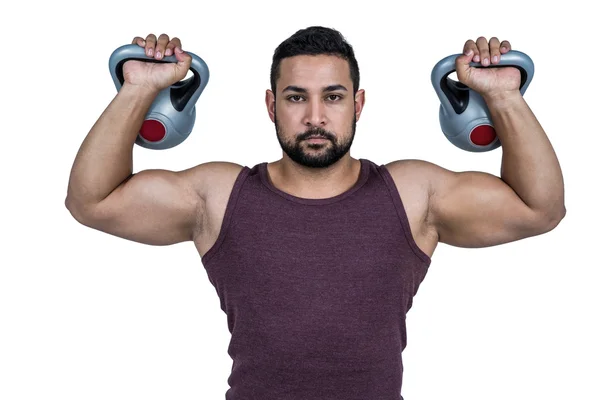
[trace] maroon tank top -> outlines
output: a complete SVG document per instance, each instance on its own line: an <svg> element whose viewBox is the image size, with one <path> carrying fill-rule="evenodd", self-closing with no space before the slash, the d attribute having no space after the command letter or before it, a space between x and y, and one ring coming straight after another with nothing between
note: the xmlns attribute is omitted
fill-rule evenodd
<svg viewBox="0 0 600 400"><path fill-rule="evenodd" d="M225 400L401 400L403 366L401 354L407 343L405 318L432 260L415 244L400 196L387 168L362 158L360 174L354 186L342 194L326 199L308 199L296 197L278 189L271 183L265 162L251 168L244 166L236 180L225 211L222 227L216 242L202 258L206 272L219 297L221 308L226 314L231 337L228 352L233 361Z"/></svg>

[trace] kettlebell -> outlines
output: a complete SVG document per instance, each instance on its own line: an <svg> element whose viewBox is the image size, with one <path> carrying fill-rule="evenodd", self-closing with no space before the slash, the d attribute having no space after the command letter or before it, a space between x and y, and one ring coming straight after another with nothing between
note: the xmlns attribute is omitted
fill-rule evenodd
<svg viewBox="0 0 600 400"><path fill-rule="evenodd" d="M431 74L431 81L441 104L439 110L439 120L443 133L450 142L461 149L472 152L484 152L494 150L502 144L496 134L487 106L483 98L475 91L463 84L448 77L452 72L456 71L455 60L462 54L455 54L446 57L439 61L434 67ZM500 56L500 63L483 67L481 63L471 62L470 66L474 67L489 68L516 67L521 73L520 94L524 94L534 75L534 64L530 57L523 53L515 50L511 50Z"/></svg>
<svg viewBox="0 0 600 400"><path fill-rule="evenodd" d="M167 149L177 146L187 139L193 128L196 116L196 109L195 104L209 81L209 70L207 64L199 57L191 52L187 52L192 58L190 69L194 75L189 78L178 82L160 91L151 105L136 139L135 143L145 148L159 150ZM135 44L128 44L117 48L111 55L109 61L109 69L118 92L124 83L123 66L126 61L133 60L161 63L178 62L175 55L165 57L161 60L157 60L145 54L145 49Z"/></svg>

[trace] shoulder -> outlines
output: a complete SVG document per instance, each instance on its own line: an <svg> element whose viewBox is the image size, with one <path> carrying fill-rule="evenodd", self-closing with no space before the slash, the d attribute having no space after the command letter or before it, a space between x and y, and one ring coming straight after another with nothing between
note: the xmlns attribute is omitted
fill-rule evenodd
<svg viewBox="0 0 600 400"><path fill-rule="evenodd" d="M407 159L390 162L384 165L388 170L401 196L404 203L412 203L412 207L417 210L425 220L429 220L430 215L434 200L440 191L444 191L445 186L453 184L456 180L457 173L454 172L428 161L415 159Z"/></svg>
<svg viewBox="0 0 600 400"><path fill-rule="evenodd" d="M384 165L392 178L398 190L403 198L409 196L420 203L427 204L432 190L431 177L435 175L439 167L432 163L423 160L413 159L405 159L390 162Z"/></svg>
<svg viewBox="0 0 600 400"><path fill-rule="evenodd" d="M428 161L415 159L404 159L390 162L384 165L396 183L402 183L403 185L418 186L428 190L432 190L437 182L450 178L454 173L440 166Z"/></svg>
<svg viewBox="0 0 600 400"><path fill-rule="evenodd" d="M438 241L437 233L431 219L432 198L435 188L435 182L445 170L433 163L427 161L414 159L405 159L391 162L384 165L394 182L409 222L412 234L419 247L429 255L433 253Z"/></svg>
<svg viewBox="0 0 600 400"><path fill-rule="evenodd" d="M416 159L405 159L401 160L398 160L387 163L385 166L390 172L394 174L417 173L421 175L432 174L436 174L445 169L436 164L428 161Z"/></svg>
<svg viewBox="0 0 600 400"><path fill-rule="evenodd" d="M230 192L238 176L244 167L236 163L220 161L212 161L197 165L193 167L180 172L180 173L188 183L200 197L205 200L213 194L224 192Z"/></svg>
<svg viewBox="0 0 600 400"><path fill-rule="evenodd" d="M460 174L428 161L412 159L393 161L384 165L396 183L397 184L416 186L428 191L429 195L448 184L452 184Z"/></svg>

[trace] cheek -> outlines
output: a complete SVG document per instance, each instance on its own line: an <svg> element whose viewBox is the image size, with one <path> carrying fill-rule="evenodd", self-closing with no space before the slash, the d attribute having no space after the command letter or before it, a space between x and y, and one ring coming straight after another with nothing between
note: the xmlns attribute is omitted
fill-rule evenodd
<svg viewBox="0 0 600 400"><path fill-rule="evenodd" d="M295 127L302 126L302 120L304 116L304 113L301 107L291 107L283 105L276 109L276 117L279 123L288 127Z"/></svg>
<svg viewBox="0 0 600 400"><path fill-rule="evenodd" d="M340 107L338 108L332 108L330 112L330 119L336 123L336 124L345 126L351 124L355 116L355 111L353 107Z"/></svg>
<svg viewBox="0 0 600 400"><path fill-rule="evenodd" d="M305 112L305 107L301 104L291 104L287 103L282 105L281 106L281 110L282 112L288 120L301 119L303 116Z"/></svg>

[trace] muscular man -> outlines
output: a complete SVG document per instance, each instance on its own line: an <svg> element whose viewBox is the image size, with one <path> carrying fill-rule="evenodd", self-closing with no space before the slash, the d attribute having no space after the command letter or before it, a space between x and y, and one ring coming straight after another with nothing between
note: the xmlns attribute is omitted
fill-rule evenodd
<svg viewBox="0 0 600 400"><path fill-rule="evenodd" d="M453 172L423 160L399 160L383 165L351 157L349 152L365 100L365 90L359 90L359 70L352 48L337 31L322 26L299 30L275 49L271 72L271 89L266 91L266 106L284 155L277 161L249 167L227 162L208 162L183 171L147 170L132 174L132 147L147 111L159 91L184 78L191 62L179 39L152 35L132 40L158 60L174 53L179 63L160 64L129 61L124 66L125 84L84 139L71 171L66 204L75 219L86 226L133 241L159 246L192 240L216 290L232 336L228 352L233 360L227 400L323 399L402 399L402 352L406 344L405 317L439 242L462 247L494 246L551 231L565 215L563 179L557 158L545 133L519 92L520 75L516 68L471 68L471 60L492 67L512 46L495 38L468 40L456 62L458 80L484 96L503 147L501 177L481 172Z"/></svg>

